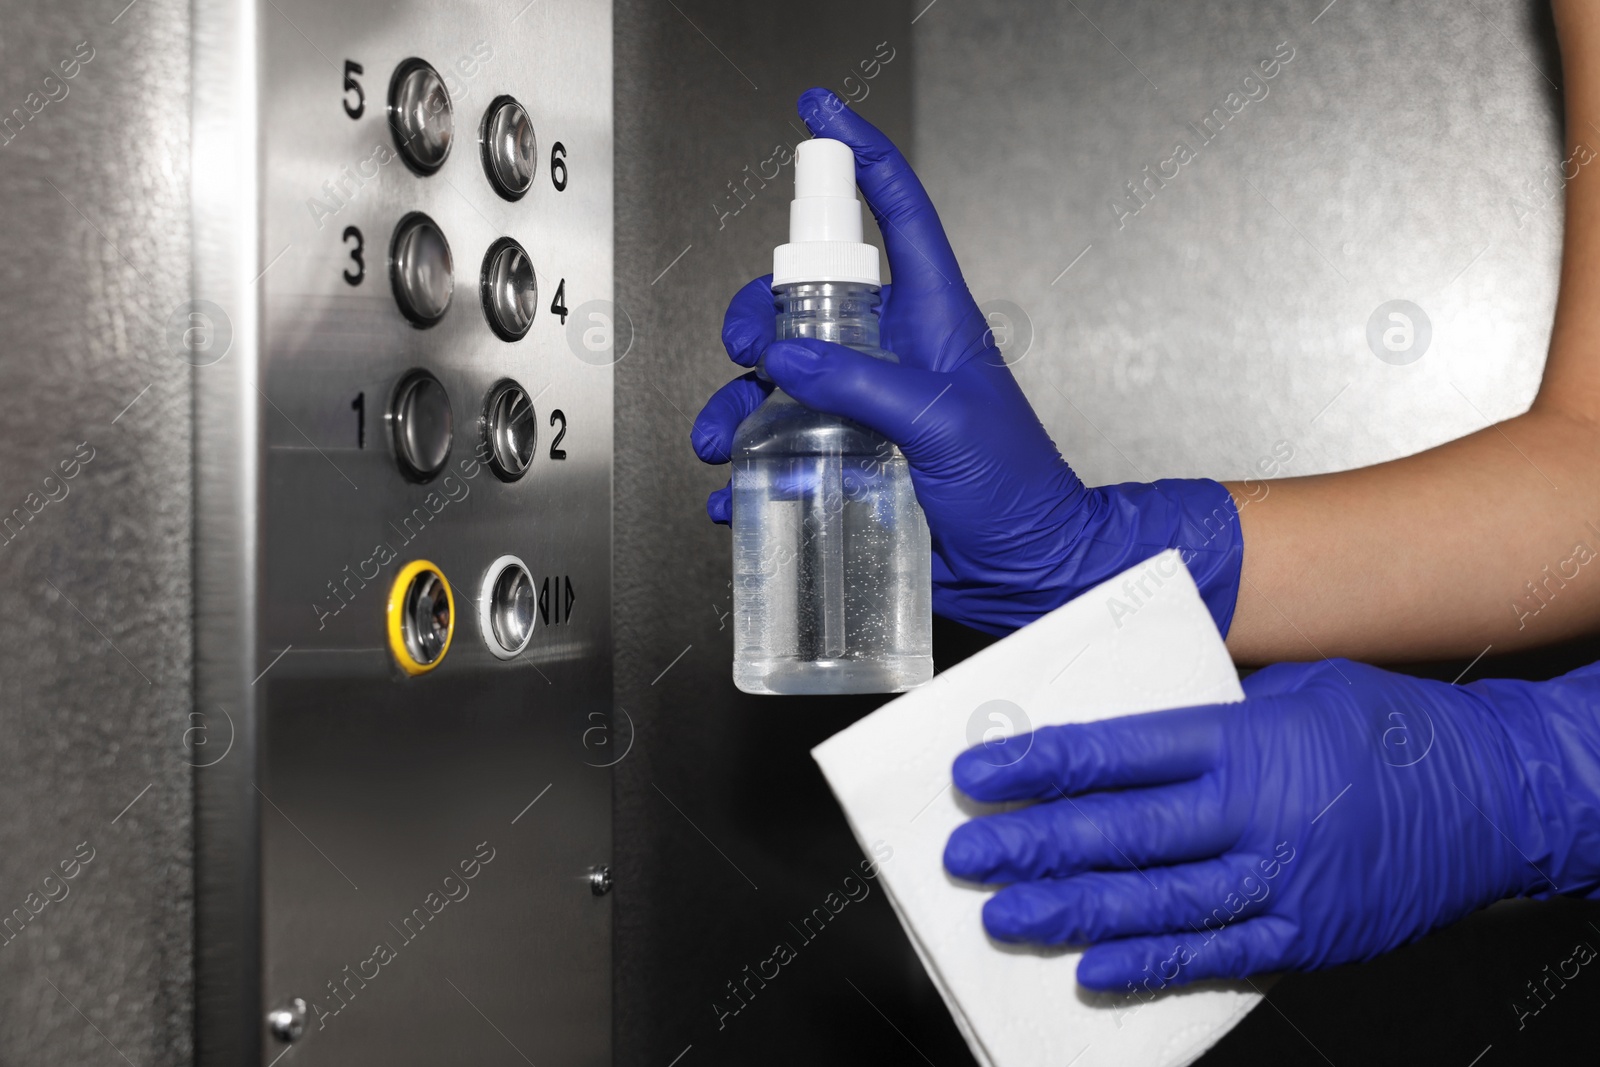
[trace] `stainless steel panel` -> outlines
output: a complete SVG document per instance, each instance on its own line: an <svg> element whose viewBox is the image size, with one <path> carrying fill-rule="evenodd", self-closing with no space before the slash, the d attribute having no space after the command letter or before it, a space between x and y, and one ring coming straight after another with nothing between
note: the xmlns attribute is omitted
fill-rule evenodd
<svg viewBox="0 0 1600 1067"><path fill-rule="evenodd" d="M1091 484L1168 476L1257 477L1279 440L1293 447L1281 474L1298 475L1362 465L1415 452L1524 410L1539 382L1554 307L1562 221L1559 69L1546 3L1350 0L1271 3L1080 0L1077 6L991 0L978 5L935 5L917 23L917 161L979 301L1010 301L1031 320L1032 350L1015 365L1021 382L1066 455ZM1418 304L1432 323L1431 347L1409 365L1377 358L1367 342L1367 322L1384 302L1400 299ZM1192 128L1236 92L1243 105L1207 143ZM1159 167L1182 141L1198 154L1164 181ZM1282 44L1294 54L1269 81L1257 69ZM1146 168L1158 177L1133 200L1126 183L1146 183ZM1593 145L1593 130L1570 135Z"/></svg>
<svg viewBox="0 0 1600 1067"><path fill-rule="evenodd" d="M259 832L259 973L240 965L206 1062L236 1062L238 1003L251 999L250 1056L287 1063L608 1062L610 1052L610 897L591 892L590 868L610 863L610 777L604 749L610 708L611 367L581 342L611 301L611 29L609 5L320 4L307 0L236 8L241 25L254 20L257 105L238 109L256 144L259 200L235 196L238 254L254 268L236 279L233 299L258 310L256 381L243 366L210 405L238 416L233 436L251 446L211 486L239 519L241 569L213 568L255 598L231 627L248 636L248 654L213 664L253 712L258 751L251 779L232 778L224 799L242 833ZM450 650L432 673L406 678L387 647L385 612L391 579L407 561L425 558L454 585L456 623ZM445 74L455 114L455 143L441 169L423 177L399 160L384 113L390 72L415 55ZM456 437L447 472L427 485L407 480L398 469L383 416L395 384L413 367L435 373L451 396ZM449 239L455 263L454 302L437 326L417 330L398 311L385 259L394 225L410 211L426 212ZM512 552L556 592L526 651L509 661L492 656L480 636L475 603L485 568ZM532 393L540 427L539 453L523 479L506 484L475 459L482 406L492 386L510 376ZM533 190L513 204L490 187L476 143L483 109L504 93L527 106L542 148ZM482 255L503 235L526 247L538 273L540 305L527 337L509 344L493 334L478 303ZM309 1002L306 1033L288 1050L264 1027L266 1012L295 998ZM201 845L237 872L235 900L248 900L249 843L223 845L220 822ZM365 109L345 86L347 61L357 64ZM552 182L551 150L560 141L565 189ZM566 325L550 309L558 290L569 310Z"/></svg>
<svg viewBox="0 0 1600 1067"><path fill-rule="evenodd" d="M258 314L254 284L258 272L259 209L257 139L257 10L249 1L194 4L192 193L194 305L219 310L232 338L222 358L194 372L195 463L195 712L208 742L194 772L196 822L195 1061L202 1064L250 1063L259 1042L260 967L258 741L255 647L257 630ZM220 759L211 744L226 739Z"/></svg>
<svg viewBox="0 0 1600 1067"><path fill-rule="evenodd" d="M48 1066L120 1061L113 1045L136 1064L183 1063L189 1057L192 1018L191 771L184 742L192 700L190 367L166 354L166 318L190 297L188 150L190 14L186 3L146 3L117 19L123 5L0 2L0 388L0 577L13 608L0 615L0 807L0 1063ZM93 861L73 867L81 843Z"/></svg>

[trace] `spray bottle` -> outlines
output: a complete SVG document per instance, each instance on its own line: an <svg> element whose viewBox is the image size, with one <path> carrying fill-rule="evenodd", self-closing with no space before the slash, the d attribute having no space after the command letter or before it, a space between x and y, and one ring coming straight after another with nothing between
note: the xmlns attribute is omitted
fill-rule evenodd
<svg viewBox="0 0 1600 1067"><path fill-rule="evenodd" d="M835 694L904 691L932 677L930 538L904 456L889 440L851 420L810 410L777 389L737 429L732 454L734 681L742 691L760 694ZM896 359L879 347L879 261L877 249L864 242L852 149L837 140L812 139L797 146L789 242L774 249L773 289L778 340L807 337L836 342L878 359Z"/></svg>

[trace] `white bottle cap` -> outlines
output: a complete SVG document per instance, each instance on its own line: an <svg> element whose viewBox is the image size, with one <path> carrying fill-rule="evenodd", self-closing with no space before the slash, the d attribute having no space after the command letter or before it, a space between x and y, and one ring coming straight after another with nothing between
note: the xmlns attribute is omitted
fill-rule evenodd
<svg viewBox="0 0 1600 1067"><path fill-rule="evenodd" d="M798 144L795 159L795 199L791 202L789 243L774 248L773 285L816 282L847 282L880 285L878 249L863 242L861 206L856 197L854 153L849 146L837 140L816 138Z"/></svg>

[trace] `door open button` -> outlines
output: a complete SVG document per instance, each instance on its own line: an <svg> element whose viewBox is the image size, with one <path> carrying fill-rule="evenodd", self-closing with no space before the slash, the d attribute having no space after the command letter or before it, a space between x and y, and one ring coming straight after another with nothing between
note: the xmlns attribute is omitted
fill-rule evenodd
<svg viewBox="0 0 1600 1067"><path fill-rule="evenodd" d="M479 624L485 642L492 654L501 659L510 659L524 650L530 642L537 620L535 591L531 574L521 559L513 555L504 555L495 560L485 573L479 595Z"/></svg>

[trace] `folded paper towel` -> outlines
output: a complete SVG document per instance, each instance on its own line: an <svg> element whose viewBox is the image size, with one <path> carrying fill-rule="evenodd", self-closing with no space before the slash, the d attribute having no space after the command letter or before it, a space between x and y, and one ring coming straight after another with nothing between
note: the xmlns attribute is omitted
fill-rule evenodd
<svg viewBox="0 0 1600 1067"><path fill-rule="evenodd" d="M952 789L951 764L955 756L997 730L1009 735L1047 726L1181 706L1243 700L1235 669L1198 591L1176 552L1168 551L1108 581L853 724L812 750L864 851L881 858L879 878L920 957L978 1061L990 1067L1174 1067L1193 1062L1261 999L1250 984L1214 983L1143 996L1113 996L1080 989L1074 979L1079 950L1027 948L990 941L981 925L981 909L990 892L950 878L941 866L945 841L957 824L1000 807L976 804Z"/></svg>

